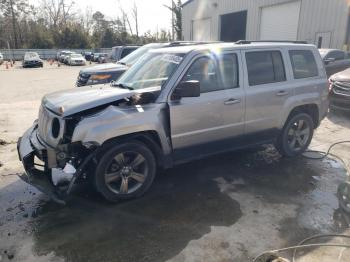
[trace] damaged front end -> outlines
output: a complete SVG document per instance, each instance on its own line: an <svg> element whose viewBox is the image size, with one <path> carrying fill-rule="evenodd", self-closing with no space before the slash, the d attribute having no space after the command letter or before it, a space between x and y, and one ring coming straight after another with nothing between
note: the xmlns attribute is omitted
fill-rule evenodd
<svg viewBox="0 0 350 262"><path fill-rule="evenodd" d="M65 204L65 200L75 184L85 180L95 171L96 157L104 142L121 134L117 131L129 132L124 127L138 123L138 127L142 127L141 122L138 118L146 120L144 116L146 113L134 118L129 115L134 114L140 114L140 104L148 104L153 103L159 90L153 90L149 92L139 93L112 88L103 88L87 89L81 88L79 92L73 91L52 95L45 96L39 111L39 117L18 141L17 146L20 161L22 161L26 174L21 176L21 179L30 184L49 196L54 201L61 204ZM149 113L158 123L157 114Z"/></svg>
<svg viewBox="0 0 350 262"><path fill-rule="evenodd" d="M78 143L62 145L58 145L57 148L52 148L40 140L38 133L38 124L35 122L33 126L25 132L25 134L17 141L17 148L20 161L22 161L26 173L20 176L21 179L37 188L40 191L46 194L54 201L60 204L65 204L65 199L70 193L76 181L86 176L86 169L90 161L96 154L98 149L97 147L89 149L85 148Z"/></svg>

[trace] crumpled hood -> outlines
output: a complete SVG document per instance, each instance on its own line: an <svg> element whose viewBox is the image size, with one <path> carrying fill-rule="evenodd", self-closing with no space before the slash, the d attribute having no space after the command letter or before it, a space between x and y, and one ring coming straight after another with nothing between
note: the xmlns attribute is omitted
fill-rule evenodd
<svg viewBox="0 0 350 262"><path fill-rule="evenodd" d="M86 110L106 104L111 103L120 99L131 96L137 92L134 91L113 87L106 85L98 85L91 87L92 86L71 89L57 92L49 94L44 96L42 100L42 104L49 109L59 114L64 117ZM63 108L63 114L59 113L62 106Z"/></svg>
<svg viewBox="0 0 350 262"><path fill-rule="evenodd" d="M113 63L105 63L107 64L103 64L90 67L86 68L81 70L81 73L85 73L89 74L98 73L110 72L119 71L124 71L128 69L128 67L124 65Z"/></svg>
<svg viewBox="0 0 350 262"><path fill-rule="evenodd" d="M331 80L333 81L346 82L350 82L350 68L349 68L344 71L337 73L332 76L331 75Z"/></svg>

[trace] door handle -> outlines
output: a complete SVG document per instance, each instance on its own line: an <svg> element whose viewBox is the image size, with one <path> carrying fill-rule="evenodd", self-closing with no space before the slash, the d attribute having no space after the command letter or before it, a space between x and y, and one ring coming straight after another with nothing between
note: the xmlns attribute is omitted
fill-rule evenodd
<svg viewBox="0 0 350 262"><path fill-rule="evenodd" d="M289 94L287 91L280 91L276 93L276 96L285 96Z"/></svg>
<svg viewBox="0 0 350 262"><path fill-rule="evenodd" d="M224 102L224 105L231 105L240 103L242 101L239 99L231 98L227 100Z"/></svg>

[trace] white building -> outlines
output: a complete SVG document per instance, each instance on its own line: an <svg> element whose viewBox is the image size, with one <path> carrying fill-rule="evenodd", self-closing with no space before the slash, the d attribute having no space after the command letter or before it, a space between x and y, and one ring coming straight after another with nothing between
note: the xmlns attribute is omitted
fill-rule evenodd
<svg viewBox="0 0 350 262"><path fill-rule="evenodd" d="M348 49L350 42L350 18L349 12L350 0L189 0L183 4L183 36L184 40L206 41L229 41L231 42L243 39L252 40L303 40L323 48L333 48Z"/></svg>

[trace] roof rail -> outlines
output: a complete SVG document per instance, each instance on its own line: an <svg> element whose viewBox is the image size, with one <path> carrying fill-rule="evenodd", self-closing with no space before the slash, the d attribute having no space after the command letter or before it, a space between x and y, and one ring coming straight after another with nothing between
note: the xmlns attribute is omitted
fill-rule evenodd
<svg viewBox="0 0 350 262"><path fill-rule="evenodd" d="M258 43L285 43L302 44L307 44L307 41L298 41L282 40L240 40L236 42L235 43L235 44L239 44L241 45L245 44Z"/></svg>
<svg viewBox="0 0 350 262"><path fill-rule="evenodd" d="M206 44L221 43L218 41L173 41L169 43L173 46L188 45L197 45Z"/></svg>

